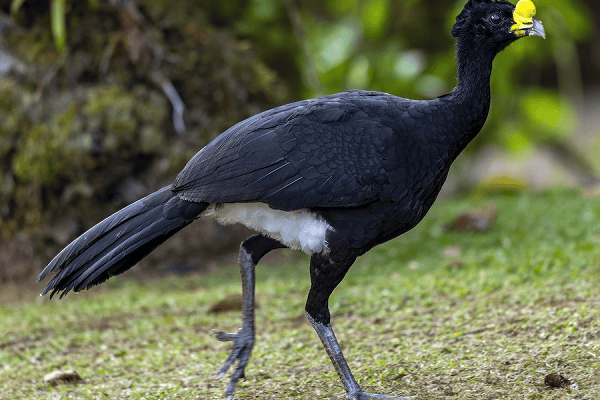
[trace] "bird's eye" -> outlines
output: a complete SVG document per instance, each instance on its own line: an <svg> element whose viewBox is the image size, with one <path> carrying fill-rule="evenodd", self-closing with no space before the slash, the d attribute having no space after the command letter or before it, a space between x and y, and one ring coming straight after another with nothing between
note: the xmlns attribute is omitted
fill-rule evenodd
<svg viewBox="0 0 600 400"><path fill-rule="evenodd" d="M492 14L490 17L490 21L494 24L496 25L500 23L501 21L501 17L497 14Z"/></svg>

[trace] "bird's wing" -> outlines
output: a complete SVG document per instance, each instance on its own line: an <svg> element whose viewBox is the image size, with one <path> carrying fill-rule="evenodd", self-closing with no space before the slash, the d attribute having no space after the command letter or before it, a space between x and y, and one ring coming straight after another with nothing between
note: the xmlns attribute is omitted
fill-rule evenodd
<svg viewBox="0 0 600 400"><path fill-rule="evenodd" d="M390 184L390 174L396 165L393 135L394 118L387 110L391 106L380 102L392 102L392 96L374 92L347 92L332 96L289 104L257 115L239 123L221 135L196 154L175 180L172 188L183 198L190 201L217 202L242 202L261 201L276 209L289 210L308 207L350 207L367 203L384 195L386 185Z"/></svg>

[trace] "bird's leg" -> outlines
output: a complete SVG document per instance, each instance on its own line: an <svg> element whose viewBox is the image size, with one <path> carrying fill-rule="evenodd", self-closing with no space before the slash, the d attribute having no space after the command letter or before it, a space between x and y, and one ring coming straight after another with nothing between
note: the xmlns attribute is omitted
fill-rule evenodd
<svg viewBox="0 0 600 400"><path fill-rule="evenodd" d="M237 333L227 333L220 331L215 332L216 338L220 341L233 341L232 349L229 356L218 372L218 379L223 377L231 365L237 360L238 363L233 372L225 394L227 399L233 399L233 394L235 386L239 379L245 377L244 372L250 357L254 343L255 335L255 319L254 312L255 304L254 300L255 284L255 266L265 254L274 249L286 247L277 241L261 235L256 235L244 241L240 246L239 259L239 265L242 283L242 325Z"/></svg>
<svg viewBox="0 0 600 400"><path fill-rule="evenodd" d="M242 245L240 250L239 259L239 263L242 280L242 325L237 333L228 333L220 331L215 332L216 338L220 341L233 341L232 349L229 356L218 372L218 379L222 378L234 361L238 360L238 364L231 376L230 382L226 390L226 395L227 399L233 398L233 391L238 380L245 377L244 372L250 357L254 342L255 332L254 303L255 277L255 266L248 251Z"/></svg>
<svg viewBox="0 0 600 400"><path fill-rule="evenodd" d="M406 399L408 398L367 393L362 390L356 381L345 359L330 323L330 316L328 305L329 296L342 279L354 260L342 263L336 263L321 256L313 255L310 268L311 276L311 286L306 305L306 314L309 321L318 335L324 347L328 354L346 392L348 398L355 400L380 399Z"/></svg>

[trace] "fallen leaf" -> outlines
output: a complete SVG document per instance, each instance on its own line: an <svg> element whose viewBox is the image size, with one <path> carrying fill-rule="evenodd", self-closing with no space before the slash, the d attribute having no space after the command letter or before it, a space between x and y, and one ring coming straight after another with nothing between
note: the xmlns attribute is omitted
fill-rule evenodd
<svg viewBox="0 0 600 400"><path fill-rule="evenodd" d="M559 388L563 388L568 387L571 385L571 381L560 374L554 372L547 375L546 376L544 380L545 385L550 387Z"/></svg>
<svg viewBox="0 0 600 400"><path fill-rule="evenodd" d="M464 262L463 261L459 259L455 259L447 265L446 266L445 268L448 269L458 268L463 266L464 264Z"/></svg>
<svg viewBox="0 0 600 400"><path fill-rule="evenodd" d="M401 373L399 374L393 378L391 379L396 380L400 380L406 376L408 374L404 373Z"/></svg>
<svg viewBox="0 0 600 400"><path fill-rule="evenodd" d="M62 370L64 371L57 370L59 371L54 371L44 376L43 381L54 386L60 384L67 384L74 383L82 381L81 376L74 370Z"/></svg>
<svg viewBox="0 0 600 400"><path fill-rule="evenodd" d="M477 231L487 231L490 229L498 214L498 209L496 205L491 203L482 208L477 208L466 211L459 215L452 223L447 226L447 230L460 231L474 230Z"/></svg>
<svg viewBox="0 0 600 400"><path fill-rule="evenodd" d="M241 311L243 304L243 299L241 294L232 294L219 301L215 303L207 309L207 314L213 314L231 311ZM258 308L258 305L255 300L255 308Z"/></svg>

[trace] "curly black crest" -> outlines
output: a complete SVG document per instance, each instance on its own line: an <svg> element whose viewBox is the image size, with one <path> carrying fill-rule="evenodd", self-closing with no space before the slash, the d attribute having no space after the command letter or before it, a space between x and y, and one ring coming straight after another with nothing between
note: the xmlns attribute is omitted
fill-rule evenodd
<svg viewBox="0 0 600 400"><path fill-rule="evenodd" d="M503 0L469 0L461 12L456 18L456 22L453 26L451 32L452 36L457 37L471 30L473 34L480 34L484 29L483 25L479 23L482 18L490 13L492 9L496 9L501 12L507 17L510 17L510 13L514 10L514 4Z"/></svg>

